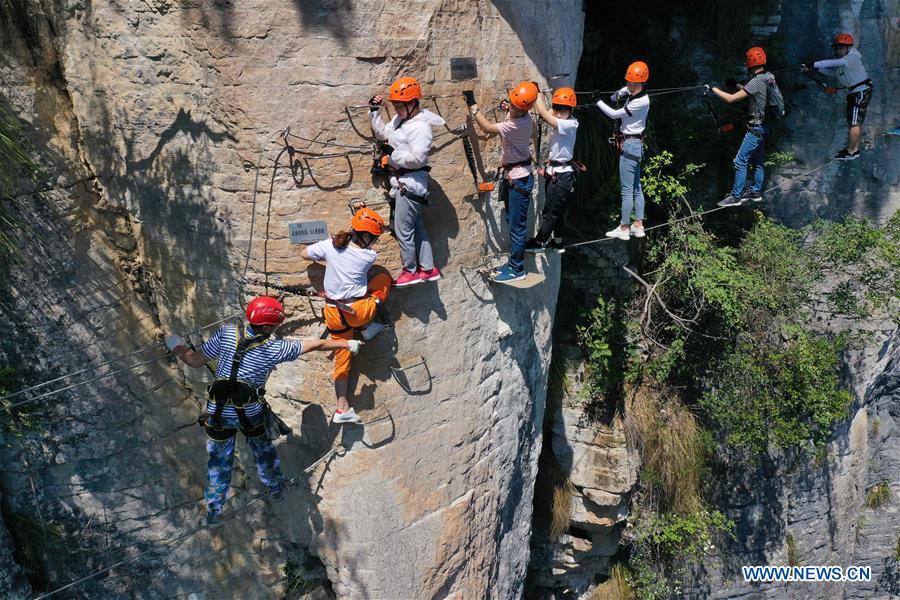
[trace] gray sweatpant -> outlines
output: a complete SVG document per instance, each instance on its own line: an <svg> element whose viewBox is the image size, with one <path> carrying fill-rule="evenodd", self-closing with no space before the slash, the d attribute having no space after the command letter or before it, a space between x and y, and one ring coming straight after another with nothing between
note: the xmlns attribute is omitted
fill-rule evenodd
<svg viewBox="0 0 900 600"><path fill-rule="evenodd" d="M396 238L399 244L403 265L406 270L415 273L420 266L423 270L430 270L434 268L434 262L431 244L424 226L421 212L424 207L419 203L411 201L404 196L402 191L398 191L395 200L395 221L394 226Z"/></svg>

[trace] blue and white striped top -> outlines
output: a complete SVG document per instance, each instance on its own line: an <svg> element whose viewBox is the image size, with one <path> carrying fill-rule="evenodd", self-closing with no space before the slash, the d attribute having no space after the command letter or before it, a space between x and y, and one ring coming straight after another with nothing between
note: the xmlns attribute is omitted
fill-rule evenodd
<svg viewBox="0 0 900 600"><path fill-rule="evenodd" d="M237 379L257 387L264 385L270 372L277 364L296 360L303 352L301 342L270 338L268 341L247 351L244 355L238 370ZM216 377L220 379L229 379L233 358L237 348L237 327L233 325L222 325L201 347L202 352L210 359L217 359ZM254 403L246 407L245 414L249 416L259 414L263 408L260 403ZM237 411L229 404L223 408L222 416L237 418ZM211 415L215 409L215 403L208 399L207 410ZM248 337L255 335L252 326L248 326L244 335Z"/></svg>

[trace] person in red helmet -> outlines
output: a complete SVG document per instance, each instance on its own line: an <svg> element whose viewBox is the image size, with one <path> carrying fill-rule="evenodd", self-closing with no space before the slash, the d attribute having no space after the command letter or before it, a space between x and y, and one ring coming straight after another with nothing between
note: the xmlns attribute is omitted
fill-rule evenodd
<svg viewBox="0 0 900 600"><path fill-rule="evenodd" d="M837 35L832 45L835 58L817 61L813 63L803 63L800 68L805 72L815 69L835 78L847 92L847 107L848 139L846 147L838 152L834 158L838 160L853 160L859 157L861 126L865 119L867 109L872 97L873 85L864 66L861 54L854 46L855 40L850 33L842 33Z"/></svg>
<svg viewBox="0 0 900 600"><path fill-rule="evenodd" d="M527 252L539 252L545 249L559 248L553 234L566 210L567 204L573 200L575 193L576 168L584 168L581 164L574 160L574 148L578 123L572 113L577 103L575 90L569 87L561 87L553 92L550 110L546 106L543 96L539 94L535 105L539 115L551 128L550 143L547 166L539 170L546 182L545 193L545 204L541 212L539 228L534 238L527 241L525 247Z"/></svg>
<svg viewBox="0 0 900 600"><path fill-rule="evenodd" d="M536 102L540 92L537 85L530 81L522 81L508 93L509 99L501 104L501 108L508 111L505 120L494 124L484 116L476 102L472 91L463 92L475 121L485 133L500 135L502 147L502 175L499 194L505 208L510 241L510 254L507 264L491 277L494 281L507 282L525 279L524 258L527 236L527 218L534 182L530 149L533 121L529 112Z"/></svg>
<svg viewBox="0 0 900 600"><path fill-rule="evenodd" d="M716 204L720 207L739 206L749 200L756 202L763 201L762 190L764 179L765 142L770 132L770 125L767 121L767 114L774 112L780 116L784 115L784 102L774 75L766 70L767 57L762 47L752 47L746 53L746 67L752 75L751 79L734 93L726 92L717 87L704 86L725 102L732 103L748 98L748 130L734 159L735 173L734 183L731 192L722 200ZM753 178L746 190L748 169L753 164Z"/></svg>
<svg viewBox="0 0 900 600"><path fill-rule="evenodd" d="M429 172L428 157L433 137L432 126L443 126L445 122L441 117L420 107L421 89L418 82L412 77L401 77L390 86L388 98L397 113L389 123L383 123L379 110L384 97L378 94L370 99L370 118L372 130L378 140L384 142L382 149L385 154L382 165L390 171L390 196L393 200L395 208L393 230L399 244L403 266L394 283L395 287L405 287L428 281L438 281L442 275L435 265L431 244L423 222L422 211L429 203Z"/></svg>
<svg viewBox="0 0 900 600"><path fill-rule="evenodd" d="M249 326L225 324L221 327L196 351L187 348L183 337L172 335L166 337L166 345L180 360L193 367L202 367L212 360L217 360L216 379L210 386L206 409L200 420L207 432L207 481L204 497L207 509L205 524L211 528L222 524L221 515L232 477L236 433L240 428L252 450L260 479L275 500L282 499L284 481L276 451L265 430L262 401L266 379L277 364L293 360L310 351L358 351L361 343L353 340L317 340L289 341L272 336L285 317L284 307L276 298L261 296L251 301L245 310Z"/></svg>
<svg viewBox="0 0 900 600"><path fill-rule="evenodd" d="M352 217L349 231L340 231L330 240L323 240L301 250L301 257L306 260L322 261L326 263L324 286L326 301L324 312L326 325L331 336L336 342L345 341L352 342L357 330L366 339L370 339L382 329L389 318L383 304L389 295L392 283L391 275L381 267L373 267L378 254L371 247L384 232L384 222L381 216L370 208L362 207ZM361 421L348 401L351 352L343 348L335 352L333 376L337 407L332 419L337 423L356 422Z"/></svg>

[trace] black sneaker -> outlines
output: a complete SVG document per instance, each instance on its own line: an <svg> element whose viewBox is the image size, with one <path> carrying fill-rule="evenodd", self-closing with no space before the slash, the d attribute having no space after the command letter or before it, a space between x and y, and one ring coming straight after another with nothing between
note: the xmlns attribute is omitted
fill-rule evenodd
<svg viewBox="0 0 900 600"><path fill-rule="evenodd" d="M859 150L854 153L850 153L845 149L841 149L834 157L834 159L839 160L854 160L859 157L860 153Z"/></svg>
<svg viewBox="0 0 900 600"><path fill-rule="evenodd" d="M741 198L741 202L749 200L755 202L761 202L763 199L761 192L748 191L743 194Z"/></svg>
<svg viewBox="0 0 900 600"><path fill-rule="evenodd" d="M723 207L740 206L743 202L742 200L730 194L716 204L718 205L716 206Z"/></svg>
<svg viewBox="0 0 900 600"><path fill-rule="evenodd" d="M221 527L224 525L224 521L222 520L221 515L215 515L207 513L207 515L204 521L204 525L208 528L212 529Z"/></svg>

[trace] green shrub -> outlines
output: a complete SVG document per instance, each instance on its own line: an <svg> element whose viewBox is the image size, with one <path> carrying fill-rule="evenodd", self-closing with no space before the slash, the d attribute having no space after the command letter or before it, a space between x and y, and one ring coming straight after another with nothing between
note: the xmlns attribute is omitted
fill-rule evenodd
<svg viewBox="0 0 900 600"><path fill-rule="evenodd" d="M871 487L866 494L866 506L872 509L878 508L886 504L890 498L890 485L888 481L880 481Z"/></svg>
<svg viewBox="0 0 900 600"><path fill-rule="evenodd" d="M714 425L723 432L729 445L746 449L753 454L764 453L771 442L782 449L810 442L817 447L825 443L835 423L846 417L852 396L840 388L838 370L840 354L847 344L843 336L816 336L794 326L786 330L787 340L781 345L742 342L719 362L717 370L711 377L710 389L701 396L700 404L706 411Z"/></svg>

